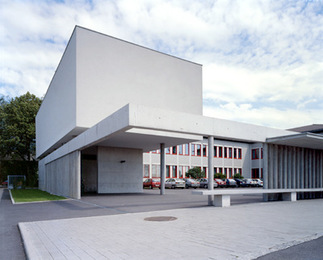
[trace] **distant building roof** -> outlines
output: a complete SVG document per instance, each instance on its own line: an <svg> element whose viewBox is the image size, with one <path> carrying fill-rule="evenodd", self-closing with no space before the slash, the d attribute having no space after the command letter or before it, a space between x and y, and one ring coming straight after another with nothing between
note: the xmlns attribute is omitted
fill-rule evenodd
<svg viewBox="0 0 323 260"><path fill-rule="evenodd" d="M310 125L299 127L288 129L290 131L298 132L303 133L307 132L316 133L323 133L323 124L313 124L311 125Z"/></svg>

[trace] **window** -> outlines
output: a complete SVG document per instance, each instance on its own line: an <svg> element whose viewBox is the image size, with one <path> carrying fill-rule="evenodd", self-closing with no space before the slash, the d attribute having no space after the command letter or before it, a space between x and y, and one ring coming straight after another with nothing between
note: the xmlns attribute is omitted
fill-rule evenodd
<svg viewBox="0 0 323 260"><path fill-rule="evenodd" d="M242 159L242 149L240 148L238 148L238 159Z"/></svg>
<svg viewBox="0 0 323 260"><path fill-rule="evenodd" d="M263 148L261 148L261 159L263 159Z"/></svg>
<svg viewBox="0 0 323 260"><path fill-rule="evenodd" d="M168 164L166 167L166 178L170 178L170 167Z"/></svg>
<svg viewBox="0 0 323 260"><path fill-rule="evenodd" d="M214 146L214 157L217 157L217 146Z"/></svg>
<svg viewBox="0 0 323 260"><path fill-rule="evenodd" d="M177 154L177 146L173 146L172 149L172 154Z"/></svg>
<svg viewBox="0 0 323 260"><path fill-rule="evenodd" d="M144 172L143 177L145 178L149 178L149 165L145 164L144 167Z"/></svg>
<svg viewBox="0 0 323 260"><path fill-rule="evenodd" d="M232 158L232 148L228 148L229 152L229 158Z"/></svg>
<svg viewBox="0 0 323 260"><path fill-rule="evenodd" d="M178 168L179 178L183 178L183 166L179 166Z"/></svg>
<svg viewBox="0 0 323 260"><path fill-rule="evenodd" d="M195 144L191 144L191 155L194 156L196 155L195 150Z"/></svg>
<svg viewBox="0 0 323 260"><path fill-rule="evenodd" d="M228 173L228 168L224 168L224 174L226 177L227 179Z"/></svg>
<svg viewBox="0 0 323 260"><path fill-rule="evenodd" d="M254 168L252 169L252 173L251 177L254 178L259 178L259 168Z"/></svg>
<svg viewBox="0 0 323 260"><path fill-rule="evenodd" d="M183 166L183 176L185 177L189 177L187 176L186 175L187 171L188 173L189 167L190 166Z"/></svg>
<svg viewBox="0 0 323 260"><path fill-rule="evenodd" d="M160 176L160 165L152 165L152 177L155 178L159 178Z"/></svg>
<svg viewBox="0 0 323 260"><path fill-rule="evenodd" d="M233 177L232 172L232 168L227 169L229 170L229 178L232 178Z"/></svg>
<svg viewBox="0 0 323 260"><path fill-rule="evenodd" d="M172 176L173 178L177 178L177 166L172 166Z"/></svg>
<svg viewBox="0 0 323 260"><path fill-rule="evenodd" d="M166 154L170 154L170 148L168 147L166 148L165 149Z"/></svg>
<svg viewBox="0 0 323 260"><path fill-rule="evenodd" d="M219 147L218 152L219 150L218 157L222 158L223 154L222 155L223 147Z"/></svg>
<svg viewBox="0 0 323 260"><path fill-rule="evenodd" d="M184 153L185 155L189 155L189 144L185 144L184 147Z"/></svg>
<svg viewBox="0 0 323 260"><path fill-rule="evenodd" d="M237 159L237 148L234 148L234 159Z"/></svg>
<svg viewBox="0 0 323 260"><path fill-rule="evenodd" d="M224 158L227 158L228 156L228 148L226 147L224 147Z"/></svg>
<svg viewBox="0 0 323 260"><path fill-rule="evenodd" d="M201 177L205 177L206 179L207 173L207 167L203 167L204 174L205 175Z"/></svg>
<svg viewBox="0 0 323 260"><path fill-rule="evenodd" d="M181 155L183 155L183 145L179 145L178 148L178 153Z"/></svg>
<svg viewBox="0 0 323 260"><path fill-rule="evenodd" d="M201 156L201 145L199 144L195 145L197 146L197 150L196 154L197 156Z"/></svg>
<svg viewBox="0 0 323 260"><path fill-rule="evenodd" d="M258 148L256 149L252 149L252 160L260 159L259 158L259 149Z"/></svg>
<svg viewBox="0 0 323 260"><path fill-rule="evenodd" d="M206 157L207 155L207 146L205 145L203 145L203 156Z"/></svg>

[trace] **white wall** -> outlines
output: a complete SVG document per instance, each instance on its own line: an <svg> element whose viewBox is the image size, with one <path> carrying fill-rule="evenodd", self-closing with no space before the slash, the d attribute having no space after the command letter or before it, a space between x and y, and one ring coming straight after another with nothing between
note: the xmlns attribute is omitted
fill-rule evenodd
<svg viewBox="0 0 323 260"><path fill-rule="evenodd" d="M135 193L143 191L142 183L143 161L143 156L142 158L143 151L139 149L109 148L111 147L98 147L98 193ZM121 161L126 161L122 164Z"/></svg>
<svg viewBox="0 0 323 260"><path fill-rule="evenodd" d="M73 133L73 129L75 129L76 123L76 39L75 34L73 34L66 50L54 75L43 101L36 118L36 153L37 157L43 154L49 148L53 146L60 140L64 142L66 141L61 139L70 132L71 136L78 133Z"/></svg>
<svg viewBox="0 0 323 260"><path fill-rule="evenodd" d="M121 40L95 32L82 28L76 26L77 44L77 125L80 126L90 127L125 105L131 103L166 109L172 111L185 112L195 114L202 115L202 66Z"/></svg>
<svg viewBox="0 0 323 260"><path fill-rule="evenodd" d="M127 104L131 103L166 109L170 111L176 111L202 115L202 66L198 64L187 61L161 53L127 42L80 27L75 27L73 33L44 99L36 119L37 157L42 157L97 123Z"/></svg>

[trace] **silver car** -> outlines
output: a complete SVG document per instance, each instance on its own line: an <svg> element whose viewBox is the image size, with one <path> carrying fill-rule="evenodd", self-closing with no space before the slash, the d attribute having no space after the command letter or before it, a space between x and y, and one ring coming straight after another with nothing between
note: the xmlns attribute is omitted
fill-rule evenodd
<svg viewBox="0 0 323 260"><path fill-rule="evenodd" d="M184 189L185 187L185 181L183 179L175 178L170 178L165 181L165 188L171 188L175 189L176 188L180 188Z"/></svg>
<svg viewBox="0 0 323 260"><path fill-rule="evenodd" d="M208 179L206 178L202 178L199 180L200 184L200 188L208 188ZM217 188L218 186L217 182L215 181L213 181L213 184L214 188Z"/></svg>

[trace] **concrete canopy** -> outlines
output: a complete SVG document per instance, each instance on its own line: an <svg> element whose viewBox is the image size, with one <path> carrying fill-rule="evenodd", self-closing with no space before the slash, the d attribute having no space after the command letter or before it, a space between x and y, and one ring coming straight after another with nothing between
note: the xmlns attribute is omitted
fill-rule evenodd
<svg viewBox="0 0 323 260"><path fill-rule="evenodd" d="M165 147L169 147L201 140L205 137L210 136L221 139L242 141L247 142L265 142L267 137L284 136L291 133L287 131L242 123L226 120L206 117L144 106L132 104L128 104L84 132L56 150L44 159L49 162L68 154L78 150L80 151L95 146L103 146L125 148L142 149L144 152L159 149L161 143L165 143Z"/></svg>
<svg viewBox="0 0 323 260"><path fill-rule="evenodd" d="M310 133L301 133L303 134L299 134L284 136L271 138L267 138L266 142L269 143L273 144L282 145L292 146L306 148L323 150L323 135L316 134Z"/></svg>

